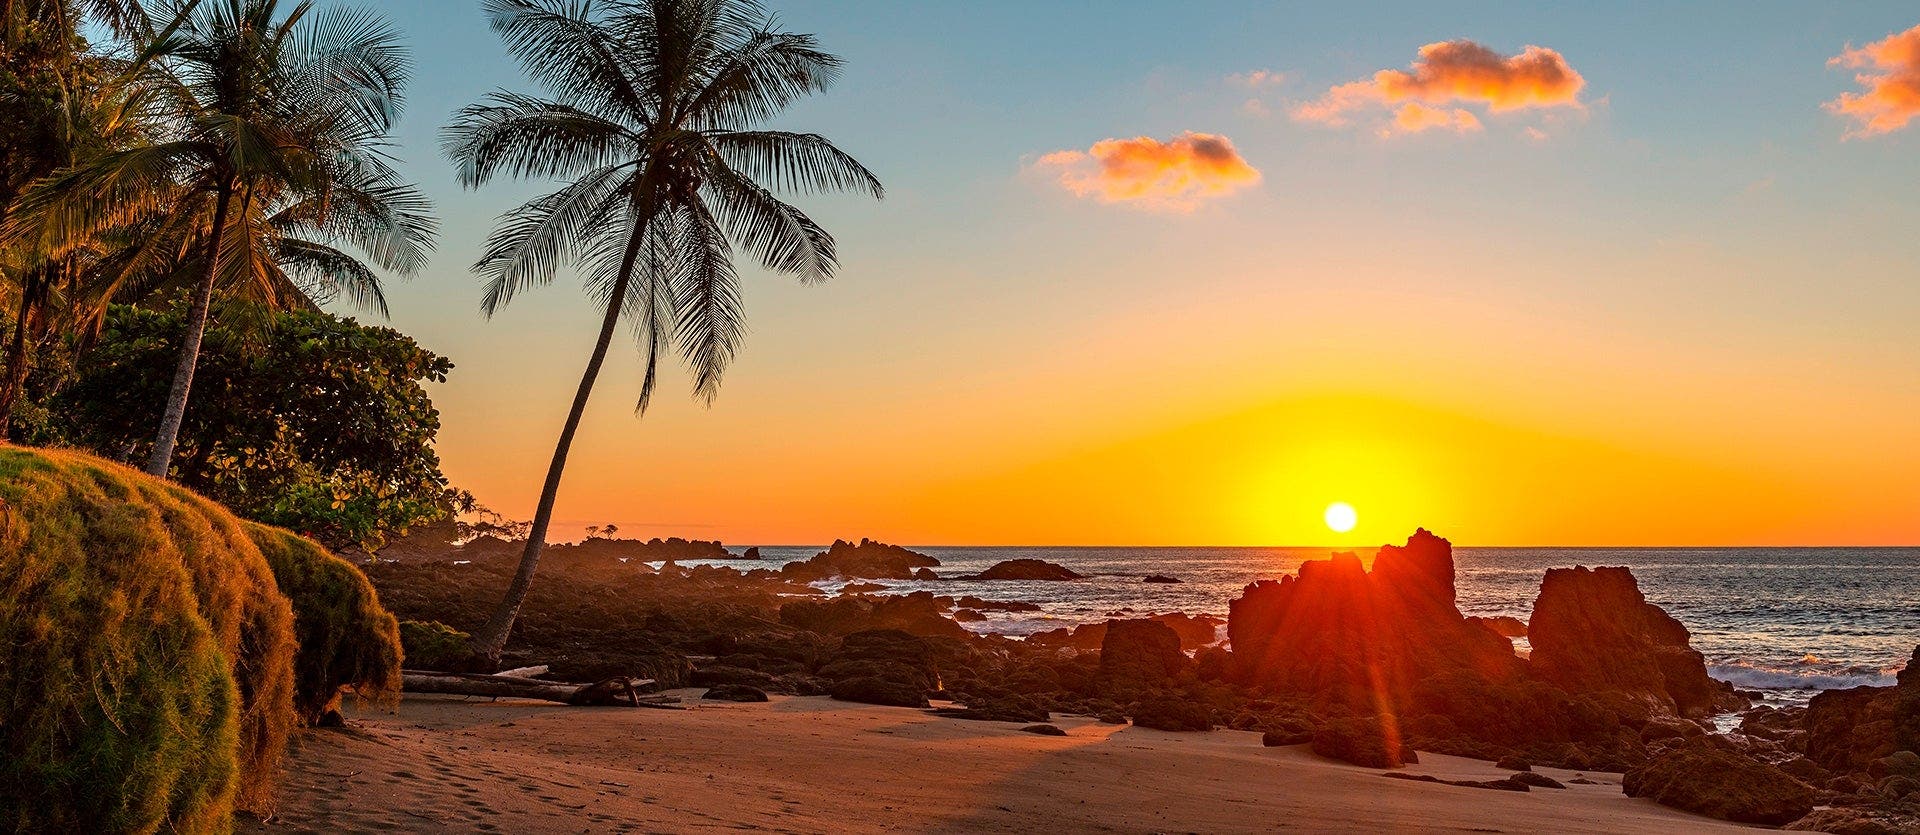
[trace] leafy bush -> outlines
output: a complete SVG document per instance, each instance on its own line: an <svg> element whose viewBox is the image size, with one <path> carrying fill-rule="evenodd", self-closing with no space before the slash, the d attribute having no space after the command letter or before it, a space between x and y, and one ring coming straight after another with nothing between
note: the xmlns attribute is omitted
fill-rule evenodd
<svg viewBox="0 0 1920 835"><path fill-rule="evenodd" d="M399 694L401 669L401 637L394 617L380 605L373 585L355 566L325 551L318 544L284 530L246 522L244 527L266 559L281 590L292 601L299 651L295 660L295 707L301 719L310 724L337 706L342 687L353 687L360 696L386 700Z"/></svg>
<svg viewBox="0 0 1920 835"><path fill-rule="evenodd" d="M400 639L405 649L405 658L415 667L421 669L444 669L465 659L471 654L468 642L471 635L436 621L405 621L399 624Z"/></svg>

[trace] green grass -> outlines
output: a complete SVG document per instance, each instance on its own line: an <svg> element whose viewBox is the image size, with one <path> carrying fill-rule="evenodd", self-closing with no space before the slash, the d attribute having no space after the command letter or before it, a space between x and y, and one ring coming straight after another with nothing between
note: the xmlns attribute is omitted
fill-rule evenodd
<svg viewBox="0 0 1920 835"><path fill-rule="evenodd" d="M301 719L309 724L337 706L342 688L351 686L362 698L390 699L399 693L402 661L400 632L394 617L380 605L373 585L355 566L334 556L314 542L278 528L246 522L246 528L268 562L283 593L292 601L299 649L295 662L295 707Z"/></svg>

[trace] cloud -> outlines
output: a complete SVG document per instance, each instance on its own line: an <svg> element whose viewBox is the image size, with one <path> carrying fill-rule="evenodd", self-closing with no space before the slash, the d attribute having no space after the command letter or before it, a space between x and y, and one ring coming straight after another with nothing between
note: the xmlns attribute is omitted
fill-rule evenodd
<svg viewBox="0 0 1920 835"><path fill-rule="evenodd" d="M1371 119L1384 108L1392 111L1390 132L1417 132L1443 126L1462 133L1481 129L1480 117L1460 105L1480 106L1492 112L1583 106L1578 97L1586 82L1556 50L1530 45L1517 55L1506 56L1470 40L1455 40L1424 45L1408 70L1381 70L1367 78L1333 86L1318 99L1297 103L1289 112L1295 120L1342 127L1364 116Z"/></svg>
<svg viewBox="0 0 1920 835"><path fill-rule="evenodd" d="M1246 162L1227 137L1189 131L1165 142L1148 137L1101 140L1084 151L1065 150L1049 153L1036 160L1034 168L1056 175L1057 181L1075 195L1157 211L1191 212L1207 200L1222 197L1257 184L1262 174Z"/></svg>
<svg viewBox="0 0 1920 835"><path fill-rule="evenodd" d="M1227 82L1234 85L1250 88L1258 88L1282 85L1286 83L1290 77L1288 73L1263 69L1259 69L1243 73L1237 73L1227 76Z"/></svg>
<svg viewBox="0 0 1920 835"><path fill-rule="evenodd" d="M1471 112L1462 108L1447 109L1429 107L1416 102L1410 102L1403 105L1395 112L1394 125L1400 132L1415 133L1431 129L1447 129L1461 134L1483 130L1482 122Z"/></svg>
<svg viewBox="0 0 1920 835"><path fill-rule="evenodd" d="M1849 138L1860 138L1889 133L1903 128L1920 113L1920 25L1858 48L1848 44L1842 53L1829 61L1829 66L1871 70L1857 73L1854 80L1865 88L1865 92L1847 92L1823 105L1828 111L1854 120L1857 125L1845 135Z"/></svg>

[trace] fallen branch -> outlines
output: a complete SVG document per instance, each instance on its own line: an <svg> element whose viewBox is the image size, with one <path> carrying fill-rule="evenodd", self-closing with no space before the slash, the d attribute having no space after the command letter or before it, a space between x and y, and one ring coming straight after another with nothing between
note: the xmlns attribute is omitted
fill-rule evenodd
<svg viewBox="0 0 1920 835"><path fill-rule="evenodd" d="M404 692L507 698L525 698L557 702L580 706L659 706L679 701L677 697L641 696L639 691L652 684L653 680L618 677L587 684L547 682L513 676L419 671L403 671L403 688Z"/></svg>

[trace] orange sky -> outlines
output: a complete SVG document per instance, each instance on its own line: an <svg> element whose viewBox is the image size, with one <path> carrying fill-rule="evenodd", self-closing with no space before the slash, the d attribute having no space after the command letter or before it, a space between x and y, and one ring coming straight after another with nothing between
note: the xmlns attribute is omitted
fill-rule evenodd
<svg viewBox="0 0 1920 835"><path fill-rule="evenodd" d="M645 419L632 415L638 351L624 343L603 374L559 497L557 536L612 521L628 535L718 537L731 544L810 544L866 536L912 544L1264 544L1376 546L1424 525L1464 545L1920 544L1920 205L1911 186L1920 178L1920 20L1902 3L1756 8L1734 27L1706 10L1587 7L1446 9L1417 3L1390 15L1331 7L1281 15L1263 4L1221 4L1173 29L1146 3L1071 18L1075 38L1021 22L1063 11L992 3L804 4L782 18L848 58L846 81L778 125L827 133L888 183L887 201L798 198L839 239L844 271L825 286L801 287L747 270L748 338L715 405L701 408L671 374ZM458 363L449 383L436 388L447 472L491 507L525 519L599 319L568 276L488 322L477 316L478 283L466 269L494 215L534 192L526 185L462 194L428 150L443 114L494 86L525 87L503 61L423 80L402 156L446 213L446 239L429 274L392 290L395 325ZM466 58L498 51L478 14L421 20L436 34L422 46ZM1334 500L1355 505L1360 526L1337 536L1320 517Z"/></svg>

